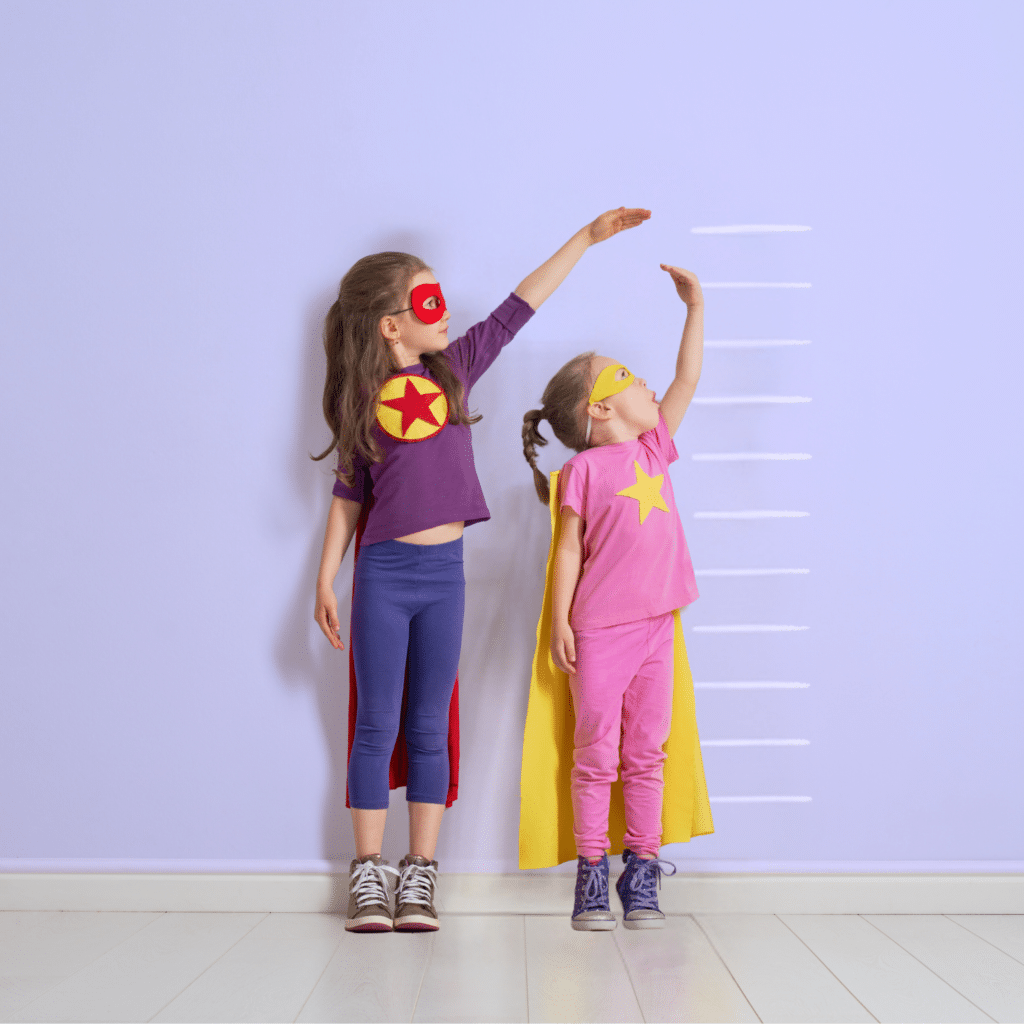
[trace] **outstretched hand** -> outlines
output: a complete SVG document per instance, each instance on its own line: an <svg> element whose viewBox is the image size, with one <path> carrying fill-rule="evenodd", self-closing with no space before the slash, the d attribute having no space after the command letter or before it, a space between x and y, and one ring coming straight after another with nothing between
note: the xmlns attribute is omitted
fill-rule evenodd
<svg viewBox="0 0 1024 1024"><path fill-rule="evenodd" d="M623 230L634 227L649 219L652 211L640 208L627 208L623 206L615 210L611 210L602 214L589 225L589 240L591 245L600 242Z"/></svg>
<svg viewBox="0 0 1024 1024"><path fill-rule="evenodd" d="M676 287L677 293L688 307L703 302L702 290L697 276L692 272L688 270L661 263L661 268L670 274Z"/></svg>

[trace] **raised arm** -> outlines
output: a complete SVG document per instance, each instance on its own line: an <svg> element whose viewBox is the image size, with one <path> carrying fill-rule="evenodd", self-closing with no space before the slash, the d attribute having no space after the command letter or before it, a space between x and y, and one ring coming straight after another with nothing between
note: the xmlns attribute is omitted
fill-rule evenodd
<svg viewBox="0 0 1024 1024"><path fill-rule="evenodd" d="M621 207L603 214L578 232L549 259L521 282L514 292L535 310L545 301L564 280L587 248L591 245L604 240L623 230L634 227L651 217L651 212L646 209Z"/></svg>
<svg viewBox="0 0 1024 1024"><path fill-rule="evenodd" d="M337 613L337 599L333 589L334 580L356 528L362 507L360 503L334 495L329 511L316 589L316 600L314 618L335 649L343 649L344 645L340 638L340 624Z"/></svg>
<svg viewBox="0 0 1024 1024"><path fill-rule="evenodd" d="M701 286L696 276L690 271L662 264L661 268L671 275L678 294L687 306L687 313L677 358L675 377L665 392L660 404L661 412L671 435L675 434L695 392L701 373L703 349L703 321L704 307Z"/></svg>

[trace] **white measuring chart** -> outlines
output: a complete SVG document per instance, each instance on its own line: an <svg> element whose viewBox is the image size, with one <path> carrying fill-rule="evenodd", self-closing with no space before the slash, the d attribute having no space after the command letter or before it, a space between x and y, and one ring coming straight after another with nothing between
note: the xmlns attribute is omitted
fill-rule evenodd
<svg viewBox="0 0 1024 1024"><path fill-rule="evenodd" d="M742 409L778 406L805 406L813 401L810 395L753 393L694 396L693 406ZM807 624L780 622L719 622L690 626L689 633L708 637L765 634L803 634L811 628ZM772 530L772 520L809 518L810 511L795 509L732 508L694 511L694 520L763 522L765 530ZM690 453L693 462L730 464L741 463L809 462L813 457L811 452L747 451L707 451ZM812 571L806 566L749 566L696 568L696 577L735 580L738 587L745 580L770 577L805 577ZM742 693L805 691L811 683L795 681L725 679L694 682L694 690ZM692 227L691 234L707 236L730 236L810 233L811 226L790 224L735 224ZM714 338L704 342L707 350L789 350L811 345L811 338ZM800 748L810 746L810 739L785 737L726 737L702 739L701 748L743 749L756 748ZM768 289L809 290L813 283L801 280L736 280L702 281L703 289L737 290ZM714 804L801 804L813 802L810 795L751 793L744 795L717 795L710 798ZM751 779L751 790L757 784Z"/></svg>

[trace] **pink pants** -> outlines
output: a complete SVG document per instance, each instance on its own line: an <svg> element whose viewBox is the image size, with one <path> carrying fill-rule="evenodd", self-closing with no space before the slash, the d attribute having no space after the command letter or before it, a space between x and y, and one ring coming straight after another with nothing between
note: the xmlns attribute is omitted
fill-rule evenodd
<svg viewBox="0 0 1024 1024"><path fill-rule="evenodd" d="M626 827L625 846L639 854L655 857L660 849L664 753L662 749L670 730L674 672L673 657L674 613L624 624L576 632L576 673L569 678L576 720L574 759L571 780L575 838L578 855L598 858L609 848L608 829L610 790L621 760Z"/></svg>

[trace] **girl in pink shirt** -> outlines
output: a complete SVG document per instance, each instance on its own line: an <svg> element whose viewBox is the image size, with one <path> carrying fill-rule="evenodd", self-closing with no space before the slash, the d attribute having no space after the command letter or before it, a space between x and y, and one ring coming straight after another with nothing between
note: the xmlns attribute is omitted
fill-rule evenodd
<svg viewBox="0 0 1024 1024"><path fill-rule="evenodd" d="M546 505L550 499L548 481L536 466L536 446L548 443L536 428L546 418L560 441L577 452L560 473L561 530L554 561L551 646L553 661L568 677L576 719L571 786L578 871L572 927L577 930L608 930L616 926L608 901L608 826L610 790L621 758L626 821L624 870L617 883L627 929L661 927L665 921L656 896L663 863L657 859L661 839L663 746L668 738L673 690L673 612L698 597L690 556L674 501L667 466L679 457L672 439L693 396L701 371L703 344L703 298L699 281L692 272L662 264L688 309L673 380L659 403L645 382L612 358L586 353L572 359L552 378L543 395L543 407L524 416L524 453L534 472L538 496Z"/></svg>

